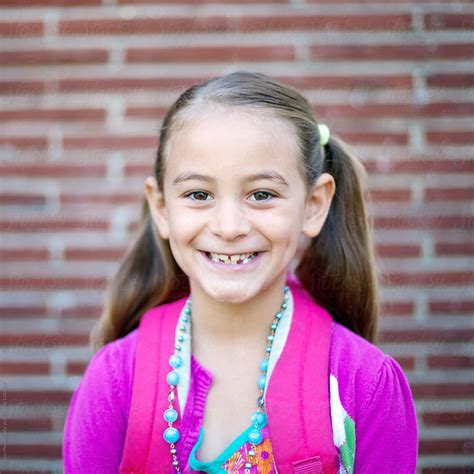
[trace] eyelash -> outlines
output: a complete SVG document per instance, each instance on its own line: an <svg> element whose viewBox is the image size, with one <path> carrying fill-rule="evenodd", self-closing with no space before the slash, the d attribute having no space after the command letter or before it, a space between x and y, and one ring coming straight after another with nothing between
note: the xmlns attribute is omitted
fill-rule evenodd
<svg viewBox="0 0 474 474"><path fill-rule="evenodd" d="M208 195L210 194L203 191L194 191L192 192L186 193L183 197L187 198L195 194L200 193ZM277 195L268 191L258 190L260 191L256 191L251 194L252 195L259 193L263 193L273 197L277 197ZM197 202L205 202L208 200L198 200L192 199L192 201ZM258 201L253 201L256 202L268 202L268 199L264 200Z"/></svg>

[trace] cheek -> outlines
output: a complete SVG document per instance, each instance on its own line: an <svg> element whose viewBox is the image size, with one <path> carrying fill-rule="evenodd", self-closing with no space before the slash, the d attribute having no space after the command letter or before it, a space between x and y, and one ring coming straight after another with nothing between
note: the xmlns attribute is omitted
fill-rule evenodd
<svg viewBox="0 0 474 474"><path fill-rule="evenodd" d="M254 218L254 223L261 232L270 238L284 241L288 241L290 239L297 238L301 232L302 223L301 216L293 210L288 211L283 209L281 212L273 212L257 214Z"/></svg>
<svg viewBox="0 0 474 474"><path fill-rule="evenodd" d="M186 212L186 210L173 208L175 209L170 209L169 216L169 220L170 232L177 241L187 241L195 236L197 231L202 227L202 218L194 212Z"/></svg>

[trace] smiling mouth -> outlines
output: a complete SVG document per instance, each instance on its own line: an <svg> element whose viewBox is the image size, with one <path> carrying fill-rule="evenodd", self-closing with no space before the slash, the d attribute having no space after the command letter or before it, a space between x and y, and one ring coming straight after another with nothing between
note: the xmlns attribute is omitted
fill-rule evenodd
<svg viewBox="0 0 474 474"><path fill-rule="evenodd" d="M203 252L208 259L216 263L221 263L229 265L239 265L249 263L257 257L261 252L255 252L250 254L231 256L222 257L215 254L213 255L209 252Z"/></svg>

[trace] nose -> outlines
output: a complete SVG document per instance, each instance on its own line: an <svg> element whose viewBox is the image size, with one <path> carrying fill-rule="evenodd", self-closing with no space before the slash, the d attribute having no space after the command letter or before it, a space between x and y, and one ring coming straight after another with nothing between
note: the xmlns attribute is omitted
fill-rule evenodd
<svg viewBox="0 0 474 474"><path fill-rule="evenodd" d="M232 240L240 236L248 234L251 228L250 220L246 214L245 209L242 208L242 204L237 199L221 199L212 210L212 215L210 218L208 225L211 232L225 240Z"/></svg>

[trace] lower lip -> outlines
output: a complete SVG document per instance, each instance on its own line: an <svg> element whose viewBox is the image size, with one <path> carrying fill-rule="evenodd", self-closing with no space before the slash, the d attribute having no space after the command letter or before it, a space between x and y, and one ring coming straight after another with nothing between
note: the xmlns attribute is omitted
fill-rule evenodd
<svg viewBox="0 0 474 474"><path fill-rule="evenodd" d="M256 263L258 263L262 256L264 252L260 252L253 260L248 263L234 264L227 264L219 262L215 262L207 257L205 252L199 251L199 252L203 257L207 263L216 268L223 269L230 271L241 271L246 269L250 269L254 267Z"/></svg>

